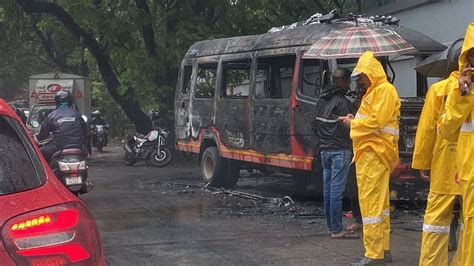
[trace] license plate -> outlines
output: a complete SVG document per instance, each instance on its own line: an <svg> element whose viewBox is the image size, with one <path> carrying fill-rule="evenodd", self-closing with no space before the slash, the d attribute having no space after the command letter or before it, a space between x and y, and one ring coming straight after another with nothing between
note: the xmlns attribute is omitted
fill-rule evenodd
<svg viewBox="0 0 474 266"><path fill-rule="evenodd" d="M65 181L66 181L66 185L71 185L82 184L82 180L81 176L76 176L74 177L67 177Z"/></svg>

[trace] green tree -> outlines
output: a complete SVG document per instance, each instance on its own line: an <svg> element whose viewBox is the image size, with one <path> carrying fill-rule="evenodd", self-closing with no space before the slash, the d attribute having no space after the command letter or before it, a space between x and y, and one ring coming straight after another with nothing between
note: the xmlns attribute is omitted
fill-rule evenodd
<svg viewBox="0 0 474 266"><path fill-rule="evenodd" d="M217 0L77 0L73 1L63 0L5 0L4 8L7 18L6 22L12 30L18 28L32 40L16 47L22 51L28 51L38 58L38 64L52 64L62 71L91 76L95 89L100 91L105 88L108 93L135 125L138 132L144 133L150 130L151 122L142 109L158 108L163 117L162 123L169 127L173 117L173 99L175 86L181 59L191 44L197 41L205 39L264 33L273 26L280 26L304 19L317 12L324 13L339 5L343 6L345 1L276 0L272 1L232 0L227 1ZM107 97L99 97L100 102L105 102ZM35 49L27 46L36 43ZM103 94L95 93L96 97ZM32 73L32 69L25 71Z"/></svg>

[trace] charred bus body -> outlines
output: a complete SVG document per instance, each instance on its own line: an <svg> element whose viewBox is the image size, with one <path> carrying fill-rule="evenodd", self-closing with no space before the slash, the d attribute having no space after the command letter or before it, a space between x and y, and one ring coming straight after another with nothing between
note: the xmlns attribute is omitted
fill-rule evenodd
<svg viewBox="0 0 474 266"><path fill-rule="evenodd" d="M357 59L320 60L303 58L303 54L316 41L331 31L353 26L353 24L342 21L333 23L318 23L267 34L201 41L192 45L182 61L175 98L175 114L176 150L199 154L204 181L214 186L232 187L237 181L240 169L249 168L278 170L298 176L314 172L313 165L318 139L311 129L311 124L321 89L328 84L331 71L338 67L354 67ZM424 102L418 98L402 99L401 135L399 144L402 163L393 175L413 175L409 167L418 117ZM418 32L397 26L383 25L395 31L414 46L418 52L414 55L423 58L434 52L444 50L444 46ZM383 65L388 69L388 60L382 58ZM423 86L422 82L417 86Z"/></svg>

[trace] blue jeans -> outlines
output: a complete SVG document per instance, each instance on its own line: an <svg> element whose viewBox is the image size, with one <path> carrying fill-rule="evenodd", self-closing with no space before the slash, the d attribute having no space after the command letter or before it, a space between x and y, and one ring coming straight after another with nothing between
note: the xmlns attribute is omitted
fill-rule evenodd
<svg viewBox="0 0 474 266"><path fill-rule="evenodd" d="M338 233L343 230L342 219L342 199L345 188L350 165L352 157L352 151L348 149L323 149L321 152L321 158L323 169L324 197L324 204L328 228L330 233Z"/></svg>

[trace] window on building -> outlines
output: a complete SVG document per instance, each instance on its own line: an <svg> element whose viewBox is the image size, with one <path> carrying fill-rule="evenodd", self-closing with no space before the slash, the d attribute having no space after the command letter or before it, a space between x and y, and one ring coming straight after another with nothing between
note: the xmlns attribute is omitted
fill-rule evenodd
<svg viewBox="0 0 474 266"><path fill-rule="evenodd" d="M213 98L215 94L217 65L216 62L212 64L206 64L198 66L198 70L196 82L195 95L196 98Z"/></svg>

